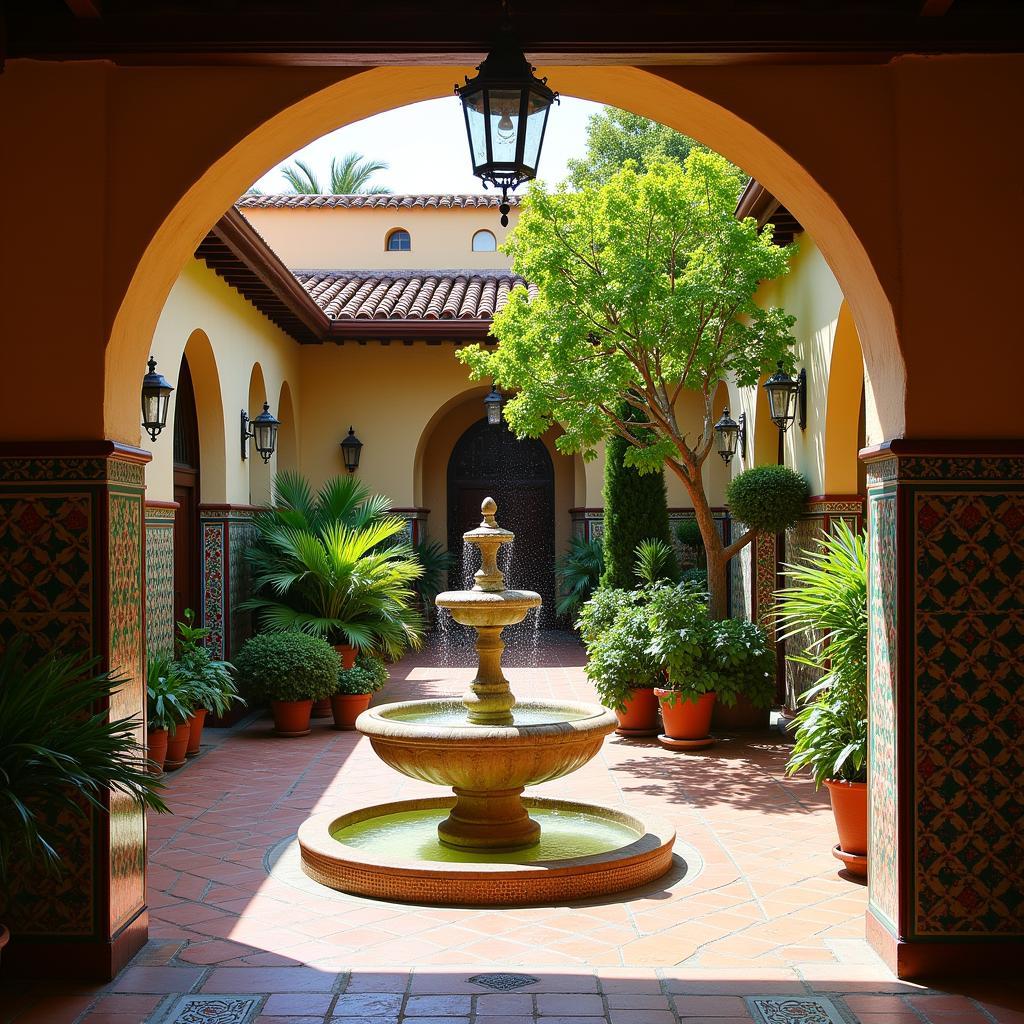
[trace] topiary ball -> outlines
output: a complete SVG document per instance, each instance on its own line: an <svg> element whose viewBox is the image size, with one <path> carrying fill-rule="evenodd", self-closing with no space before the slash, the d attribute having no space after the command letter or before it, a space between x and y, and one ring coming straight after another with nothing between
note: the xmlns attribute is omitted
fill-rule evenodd
<svg viewBox="0 0 1024 1024"><path fill-rule="evenodd" d="M247 640L234 660L236 669L242 682L272 700L287 701L326 699L336 691L341 662L338 655L325 640L304 633L283 631L260 634Z"/></svg>
<svg viewBox="0 0 1024 1024"><path fill-rule="evenodd" d="M777 534L794 525L805 508L809 492L808 482L802 475L785 466L760 466L746 470L731 481L727 490L727 500L732 516L750 528L760 532Z"/></svg>

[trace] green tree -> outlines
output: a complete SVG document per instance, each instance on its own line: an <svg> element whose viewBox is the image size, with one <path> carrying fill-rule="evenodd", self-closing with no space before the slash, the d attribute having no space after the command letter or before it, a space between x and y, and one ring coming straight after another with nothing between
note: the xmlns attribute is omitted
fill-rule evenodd
<svg viewBox="0 0 1024 1024"><path fill-rule="evenodd" d="M614 107L607 107L590 116L587 127L587 150L584 157L568 160L570 182L574 188L581 189L589 184L598 185L605 184L631 159L640 171L645 171L649 163L661 159L668 159L683 165L690 152L697 144L690 138L662 124Z"/></svg>
<svg viewBox="0 0 1024 1024"><path fill-rule="evenodd" d="M369 181L376 172L389 169L387 163L362 157L358 152L351 152L339 158L335 157L331 159L329 188L324 189L316 173L308 163L298 159L280 171L296 194L387 194L392 190L382 185L370 185Z"/></svg>
<svg viewBox="0 0 1024 1024"><path fill-rule="evenodd" d="M507 245L516 271L538 289L532 302L520 286L491 324L500 344L491 351L477 344L459 352L474 377L492 377L498 386L517 392L504 408L510 425L519 436L539 436L556 421L563 427L558 449L594 458L597 443L613 434L629 443L624 462L647 472L667 465L688 491L705 546L713 615L726 616L726 563L754 537L751 530L725 547L717 531L702 481L702 467L714 445L713 399L719 383L729 378L739 387L750 387L780 358L791 371L794 318L778 308L762 309L753 300L759 283L786 274L792 249L773 246L770 226L759 232L753 219L737 220L733 213L743 174L717 154L694 149L683 168L669 161L656 162L644 173L629 165L601 186L587 185L577 192L534 185ZM698 393L704 411L700 423L680 423L676 406L684 390ZM636 410L638 423L623 418L618 412L623 401Z"/></svg>
<svg viewBox="0 0 1024 1024"><path fill-rule="evenodd" d="M671 541L664 474L661 466L652 472L642 473L635 467L624 462L630 443L623 437L615 433L606 441L603 494L604 514L604 572L601 579L601 586L626 590L637 585L635 570L638 547L643 540L656 539L671 545ZM621 403L616 411L623 421L635 421L634 410L627 403Z"/></svg>

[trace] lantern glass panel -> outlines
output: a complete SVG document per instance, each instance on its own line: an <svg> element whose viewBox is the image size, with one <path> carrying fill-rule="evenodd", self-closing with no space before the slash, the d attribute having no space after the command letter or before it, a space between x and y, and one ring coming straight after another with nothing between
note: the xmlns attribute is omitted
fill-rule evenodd
<svg viewBox="0 0 1024 1024"><path fill-rule="evenodd" d="M489 94L489 118L488 129L490 134L492 150L492 160L494 164L514 166L517 162L517 147L520 128L520 106L521 94L518 89L490 89Z"/></svg>
<svg viewBox="0 0 1024 1024"><path fill-rule="evenodd" d="M739 432L738 424L732 424L724 425L717 428L719 439L718 450L721 455L727 455L731 457L736 452Z"/></svg>
<svg viewBox="0 0 1024 1024"><path fill-rule="evenodd" d="M162 425L160 415L161 397L159 391L144 391L142 397L142 405L143 425L148 427ZM166 409L166 403L163 408Z"/></svg>
<svg viewBox="0 0 1024 1024"><path fill-rule="evenodd" d="M530 174L535 174L539 161L540 152L551 102L537 93L531 92L528 99L525 133L525 142L522 159L522 163Z"/></svg>
<svg viewBox="0 0 1024 1024"><path fill-rule="evenodd" d="M786 424L792 419L795 390L788 384L779 384L768 389L771 419L778 424Z"/></svg>
<svg viewBox="0 0 1024 1024"><path fill-rule="evenodd" d="M464 106L467 129L470 143L474 172L478 171L488 161L487 150L487 132L488 124L484 114L484 93L482 90L465 98Z"/></svg>
<svg viewBox="0 0 1024 1024"><path fill-rule="evenodd" d="M258 450L262 453L274 452L276 446L277 424L261 423L257 420L254 425L255 442Z"/></svg>

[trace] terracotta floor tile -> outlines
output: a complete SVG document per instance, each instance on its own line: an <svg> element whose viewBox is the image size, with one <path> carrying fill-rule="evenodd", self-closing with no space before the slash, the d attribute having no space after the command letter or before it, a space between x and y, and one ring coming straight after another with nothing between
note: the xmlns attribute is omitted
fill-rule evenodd
<svg viewBox="0 0 1024 1024"><path fill-rule="evenodd" d="M300 993L271 994L262 1009L263 1013L273 1016L292 1017L306 1015L323 1017L329 1010L334 998L333 994L325 993L304 992Z"/></svg>
<svg viewBox="0 0 1024 1024"><path fill-rule="evenodd" d="M206 993L274 993L331 992L337 983L337 977L334 973L323 972L305 967L226 967L212 969L199 991Z"/></svg>

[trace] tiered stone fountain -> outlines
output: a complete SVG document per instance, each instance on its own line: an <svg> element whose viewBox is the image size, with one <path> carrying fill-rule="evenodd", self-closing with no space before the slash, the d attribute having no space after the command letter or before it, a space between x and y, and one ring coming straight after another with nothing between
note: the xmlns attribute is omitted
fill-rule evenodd
<svg viewBox="0 0 1024 1024"><path fill-rule="evenodd" d="M543 903L623 890L659 877L670 868L675 832L667 825L596 805L523 796L524 788L569 774L589 762L618 723L613 713L602 706L573 702L517 702L501 669L503 627L520 622L541 600L533 591L507 590L496 560L499 548L514 536L496 524L496 503L489 498L482 503L483 521L463 538L482 552L473 590L441 593L435 603L477 633L478 671L462 701L432 700L385 704L362 713L356 724L385 763L412 778L452 788L454 796L409 800L318 815L305 822L299 832L303 870L318 882L344 891L381 898L427 903L496 904Z"/></svg>

